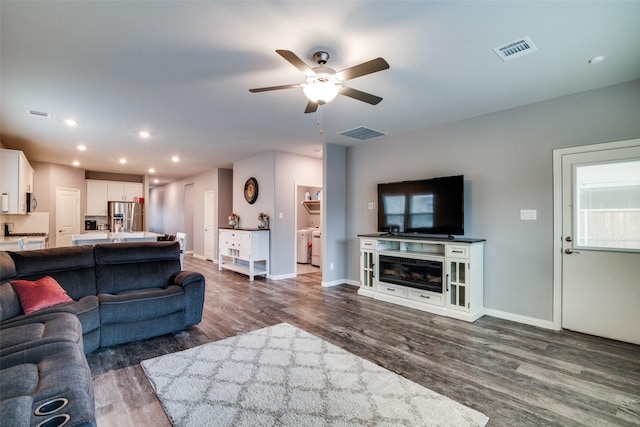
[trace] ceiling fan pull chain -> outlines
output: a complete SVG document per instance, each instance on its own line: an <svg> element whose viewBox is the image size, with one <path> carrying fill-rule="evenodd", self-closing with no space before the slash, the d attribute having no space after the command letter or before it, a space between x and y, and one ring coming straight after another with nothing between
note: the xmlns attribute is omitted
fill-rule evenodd
<svg viewBox="0 0 640 427"><path fill-rule="evenodd" d="M319 104L318 107L318 116L317 125L320 126L320 134L323 134L322 121L322 104Z"/></svg>

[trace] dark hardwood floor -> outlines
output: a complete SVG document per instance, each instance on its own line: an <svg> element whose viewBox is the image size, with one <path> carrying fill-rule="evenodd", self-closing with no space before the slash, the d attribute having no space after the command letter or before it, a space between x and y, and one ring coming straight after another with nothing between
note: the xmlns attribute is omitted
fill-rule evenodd
<svg viewBox="0 0 640 427"><path fill-rule="evenodd" d="M246 276L227 271L219 272L216 264L186 256L185 269L202 272L207 280L205 310L202 323L183 332L101 350L88 357L93 377L99 426L164 426L170 424L139 363L143 360L283 322L287 322L485 414L490 418L488 426L640 426L640 346L632 345L566 331L550 331L486 316L471 324L357 296L357 287L346 285L324 288L320 287L320 275L315 273L277 281L259 278L251 285Z"/></svg>

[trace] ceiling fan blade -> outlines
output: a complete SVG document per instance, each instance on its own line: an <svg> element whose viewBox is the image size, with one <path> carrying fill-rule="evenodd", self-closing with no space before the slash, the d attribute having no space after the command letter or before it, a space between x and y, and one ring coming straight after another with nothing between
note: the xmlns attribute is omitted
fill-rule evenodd
<svg viewBox="0 0 640 427"><path fill-rule="evenodd" d="M294 53L288 50L276 50L276 52L293 65L297 68L304 73L308 75L315 75L315 72L303 61Z"/></svg>
<svg viewBox="0 0 640 427"><path fill-rule="evenodd" d="M309 100L305 109L304 113L312 113L318 110L318 103Z"/></svg>
<svg viewBox="0 0 640 427"><path fill-rule="evenodd" d="M383 98L364 92L351 88L347 87L343 87L340 91L341 94L373 105L376 105L383 100Z"/></svg>
<svg viewBox="0 0 640 427"><path fill-rule="evenodd" d="M384 70L390 68L389 64L382 58L381 57L374 59L349 68L337 73L342 79L344 81L356 78L365 75Z"/></svg>
<svg viewBox="0 0 640 427"><path fill-rule="evenodd" d="M300 88L302 84L289 84L291 85L286 85L267 87L249 89L250 92L254 93L268 91L285 89L294 88Z"/></svg>

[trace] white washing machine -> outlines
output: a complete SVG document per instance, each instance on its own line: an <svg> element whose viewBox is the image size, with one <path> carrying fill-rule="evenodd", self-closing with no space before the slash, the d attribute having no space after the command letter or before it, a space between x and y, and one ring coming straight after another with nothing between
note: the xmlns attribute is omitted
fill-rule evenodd
<svg viewBox="0 0 640 427"><path fill-rule="evenodd" d="M297 263L304 264L309 264L311 261L312 254L311 256L312 233L315 228L302 228L297 230L296 240L297 250Z"/></svg>
<svg viewBox="0 0 640 427"><path fill-rule="evenodd" d="M312 254L311 263L313 266L322 267L322 252L321 235L321 231L316 229L317 230L312 231Z"/></svg>

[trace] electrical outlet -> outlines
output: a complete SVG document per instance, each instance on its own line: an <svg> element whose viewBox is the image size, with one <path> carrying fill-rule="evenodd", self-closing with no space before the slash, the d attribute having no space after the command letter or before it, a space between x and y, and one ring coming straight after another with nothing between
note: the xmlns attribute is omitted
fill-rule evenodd
<svg viewBox="0 0 640 427"><path fill-rule="evenodd" d="M371 210L375 210L375 202L369 202L368 205L368 209Z"/></svg>
<svg viewBox="0 0 640 427"><path fill-rule="evenodd" d="M279 215L279 219L283 219L283 212L280 212Z"/></svg>
<svg viewBox="0 0 640 427"><path fill-rule="evenodd" d="M537 220L537 210L533 209L530 209L526 210L524 209L520 211L520 219L523 220Z"/></svg>
<svg viewBox="0 0 640 427"><path fill-rule="evenodd" d="M332 270L334 270L334 263L330 263L329 265L329 269Z"/></svg>

